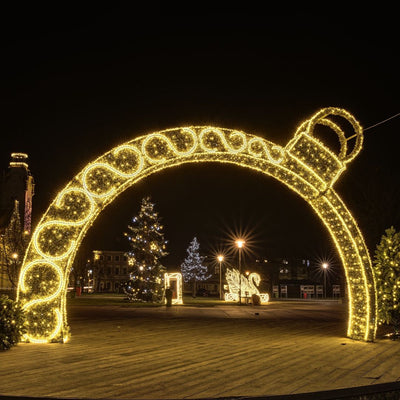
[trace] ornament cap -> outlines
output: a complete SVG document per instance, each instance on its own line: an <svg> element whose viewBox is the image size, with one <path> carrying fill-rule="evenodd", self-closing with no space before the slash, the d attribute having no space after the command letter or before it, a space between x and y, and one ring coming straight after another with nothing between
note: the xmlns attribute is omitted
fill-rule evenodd
<svg viewBox="0 0 400 400"><path fill-rule="evenodd" d="M348 111L338 108L330 107L322 109L300 125L296 131L293 139L287 145L285 149L296 161L315 174L322 183L322 190L325 190L333 185L340 175L346 168L346 164L354 159L359 153L362 147L363 139L363 131L358 121ZM318 125L325 126L337 134L340 144L340 150L338 155L325 144L315 136L315 131ZM346 120L353 129L354 133L351 137L346 137L344 130L332 117L339 119ZM348 154L348 141L355 137L355 144L352 150Z"/></svg>

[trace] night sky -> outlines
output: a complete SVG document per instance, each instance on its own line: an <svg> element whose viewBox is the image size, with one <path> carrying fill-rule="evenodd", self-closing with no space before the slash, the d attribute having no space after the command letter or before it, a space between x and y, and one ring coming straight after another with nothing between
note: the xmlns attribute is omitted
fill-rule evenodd
<svg viewBox="0 0 400 400"><path fill-rule="evenodd" d="M400 112L399 37L393 9L363 9L360 15L350 10L326 9L246 10L223 6L205 9L167 9L155 2L145 10L112 5L89 8L11 8L3 10L1 26L1 169L7 169L11 152L26 152L29 156L29 165L36 182L33 210L35 224L59 191L89 162L118 145L140 135L172 127L192 125L211 125L242 130L284 146L292 137L298 125L321 108L332 106L346 109L356 117L364 128L368 128ZM170 254L164 263L172 268L183 260L189 242L196 234L204 254L209 255L216 249L230 244L230 234L248 232L254 255L266 257L278 256L321 257L334 251L328 233L309 205L273 178L233 166L202 164L171 169L147 178L124 193L102 212L83 243L90 249L127 250L129 246L123 236L131 217L138 212L141 198L150 194L163 221ZM358 221L371 252L380 235L391 225L400 228L398 139L400 132L400 116L365 131L364 149L334 186Z"/></svg>

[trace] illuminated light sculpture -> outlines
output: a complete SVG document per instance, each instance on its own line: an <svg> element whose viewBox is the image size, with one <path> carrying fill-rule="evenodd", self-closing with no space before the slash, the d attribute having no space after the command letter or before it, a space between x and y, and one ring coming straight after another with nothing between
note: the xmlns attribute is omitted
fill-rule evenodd
<svg viewBox="0 0 400 400"><path fill-rule="evenodd" d="M260 298L262 304L269 302L269 297L268 293L260 293L258 287L260 283L261 279L260 275L257 273L250 273L247 278L236 269L231 269L227 268L226 273L226 278L228 285L229 292L225 293L225 301L239 301L239 292L241 291L243 298L243 293L247 294L246 297L250 297L254 294L258 295Z"/></svg>
<svg viewBox="0 0 400 400"><path fill-rule="evenodd" d="M42 217L33 234L25 255L20 275L17 298L27 314L27 332L23 340L33 342L67 341L69 333L66 310L67 283L72 264L80 243L100 212L122 192L144 178L159 171L187 163L212 162L226 163L251 169L276 178L304 199L313 209L327 228L335 244L343 264L347 283L349 304L347 336L353 339L373 341L376 333L376 296L375 283L369 253L362 235L353 217L332 186L361 149L363 140L362 128L352 115L343 109L327 108L321 110L300 126L286 146L282 147L259 137L231 129L198 126L170 129L138 137L106 153L87 165L58 195ZM339 137L341 149L338 155L315 137L316 129L320 124L334 131ZM337 120L351 124L355 141L352 151L348 152L347 139L341 126Z"/></svg>
<svg viewBox="0 0 400 400"><path fill-rule="evenodd" d="M164 285L165 289L167 288L171 288L173 292L172 303L172 304L177 305L182 305L183 303L182 290L182 274L180 273L165 273L164 276ZM167 301L166 299L165 302Z"/></svg>

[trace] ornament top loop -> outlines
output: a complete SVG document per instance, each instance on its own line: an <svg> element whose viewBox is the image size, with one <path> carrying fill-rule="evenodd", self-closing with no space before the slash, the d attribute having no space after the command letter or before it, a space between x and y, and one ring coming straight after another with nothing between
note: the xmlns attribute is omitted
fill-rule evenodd
<svg viewBox="0 0 400 400"><path fill-rule="evenodd" d="M320 110L309 119L300 125L295 134L297 136L303 133L313 136L314 130L317 124L326 126L333 130L338 136L341 148L338 157L343 164L346 164L354 159L359 153L362 147L363 141L363 129L359 123L352 114L343 109L333 107L329 107ZM355 134L349 138L356 137L356 142L352 151L347 155L348 150L347 141L348 141L343 130L339 125L328 118L330 116L338 116L347 120L352 126Z"/></svg>

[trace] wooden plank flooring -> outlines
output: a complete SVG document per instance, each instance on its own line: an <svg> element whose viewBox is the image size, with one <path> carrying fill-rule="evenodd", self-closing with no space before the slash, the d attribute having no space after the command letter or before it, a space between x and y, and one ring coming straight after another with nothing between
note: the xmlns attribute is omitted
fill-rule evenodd
<svg viewBox="0 0 400 400"><path fill-rule="evenodd" d="M332 302L274 302L264 306L225 306L208 308L180 307L141 308L80 306L72 306L68 314L73 337L67 344L20 344L9 351L0 353L0 395L70 398L147 399L171 399L277 395L328 390L396 381L400 379L400 342L380 339L373 343L358 342L345 338L346 324L345 305Z"/></svg>

